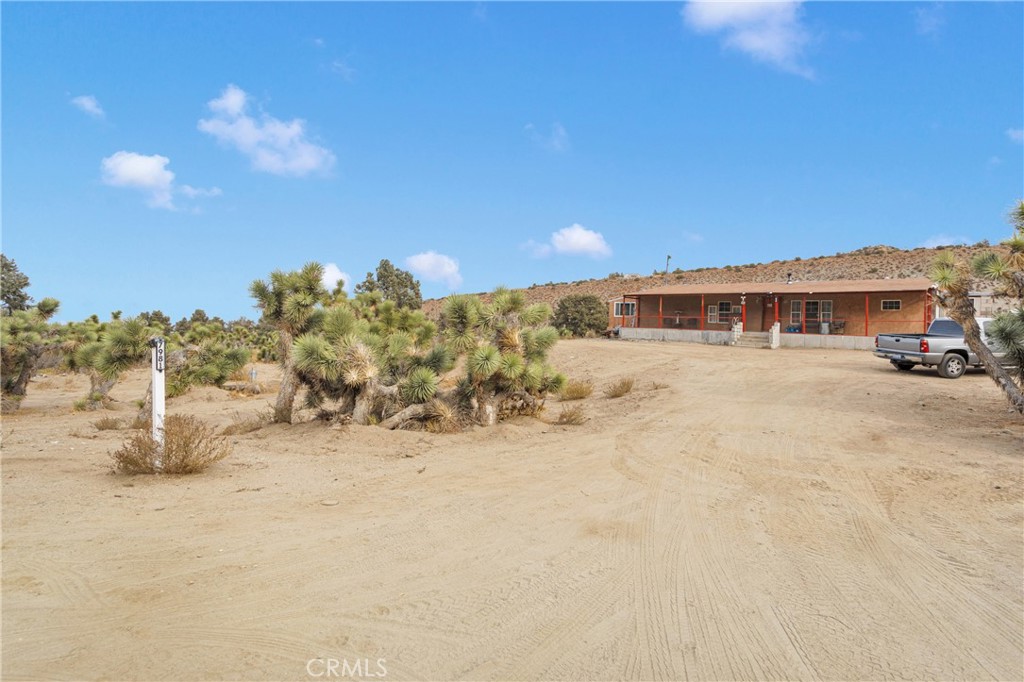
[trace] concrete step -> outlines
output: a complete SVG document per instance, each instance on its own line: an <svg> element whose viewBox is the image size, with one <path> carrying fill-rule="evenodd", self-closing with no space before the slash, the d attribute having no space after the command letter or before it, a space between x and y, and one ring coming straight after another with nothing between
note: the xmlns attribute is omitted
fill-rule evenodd
<svg viewBox="0 0 1024 682"><path fill-rule="evenodd" d="M770 348L770 344L769 333L765 332L745 332L740 335L735 344L737 347L760 348Z"/></svg>

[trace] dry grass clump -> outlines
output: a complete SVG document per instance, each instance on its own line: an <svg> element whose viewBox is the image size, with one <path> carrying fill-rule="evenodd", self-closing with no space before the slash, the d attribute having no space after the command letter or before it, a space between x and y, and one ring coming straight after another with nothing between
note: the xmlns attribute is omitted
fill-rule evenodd
<svg viewBox="0 0 1024 682"><path fill-rule="evenodd" d="M593 384L588 381L569 380L559 394L560 401L568 401L584 399L590 396L593 391Z"/></svg>
<svg viewBox="0 0 1024 682"><path fill-rule="evenodd" d="M236 412L230 425L226 426L220 433L224 436L229 436L246 434L260 429L269 424L271 420L269 414L262 413L253 415L243 415Z"/></svg>
<svg viewBox="0 0 1024 682"><path fill-rule="evenodd" d="M559 425L582 425L586 420L582 406L578 405L570 407L562 407L561 411L553 423Z"/></svg>
<svg viewBox="0 0 1024 682"><path fill-rule="evenodd" d="M224 438L215 436L213 429L194 416L173 415L166 418L164 425L164 444L162 452L149 431L144 431L133 436L118 450L111 454L116 472L131 474L189 474L198 473L230 454L231 446Z"/></svg>
<svg viewBox="0 0 1024 682"><path fill-rule="evenodd" d="M434 399L428 404L427 413L427 419L425 423L426 431L434 433L454 433L462 430L462 424L457 408L441 400Z"/></svg>
<svg viewBox="0 0 1024 682"><path fill-rule="evenodd" d="M631 392L635 383L635 379L632 377L626 377L608 386L604 391L604 395L609 398L619 398Z"/></svg>
<svg viewBox="0 0 1024 682"><path fill-rule="evenodd" d="M120 430L124 425L121 419L113 417L104 417L94 422L95 428L100 431L113 430Z"/></svg>

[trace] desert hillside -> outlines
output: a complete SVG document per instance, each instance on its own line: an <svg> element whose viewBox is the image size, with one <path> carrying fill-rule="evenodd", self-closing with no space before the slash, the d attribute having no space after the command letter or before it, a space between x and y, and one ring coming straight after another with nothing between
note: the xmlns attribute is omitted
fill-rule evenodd
<svg viewBox="0 0 1024 682"><path fill-rule="evenodd" d="M630 292L667 284L705 284L709 283L785 281L790 273L795 280L819 280L909 278L927 276L930 265L941 250L951 249L959 256L970 257L983 250L999 250L1003 247L968 246L925 248L906 250L884 245L877 245L829 256L710 268L674 271L667 275L625 275L614 273L606 278L532 285L524 290L530 303L546 302L554 307L562 297L573 294L593 294L605 300ZM424 300L423 309L430 317L438 317L444 299Z"/></svg>

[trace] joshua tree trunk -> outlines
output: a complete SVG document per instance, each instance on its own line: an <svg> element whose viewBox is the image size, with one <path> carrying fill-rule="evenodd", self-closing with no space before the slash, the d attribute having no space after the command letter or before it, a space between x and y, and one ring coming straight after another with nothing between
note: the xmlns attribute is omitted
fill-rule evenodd
<svg viewBox="0 0 1024 682"><path fill-rule="evenodd" d="M5 394L0 402L0 413L7 414L15 412L20 407L20 403L27 393L27 386L30 380L37 362L42 353L42 349L34 347L29 350L16 380L10 391Z"/></svg>
<svg viewBox="0 0 1024 682"><path fill-rule="evenodd" d="M90 377L90 391L87 400L87 409L93 410L98 409L104 405L108 399L108 393L116 382L116 379L107 379L95 371L91 371L89 375Z"/></svg>
<svg viewBox="0 0 1024 682"><path fill-rule="evenodd" d="M274 415L273 422L278 423L291 423L294 402L298 386L298 381L294 371L294 361L292 355L292 337L290 333L280 329L279 334L279 344L282 361L282 378L274 409Z"/></svg>
<svg viewBox="0 0 1024 682"><path fill-rule="evenodd" d="M963 326L966 343L982 362L986 372L995 383L1001 388L1014 409L1024 416L1024 394L1007 370L1001 365L992 352L982 341L979 327L975 318L973 305L969 298L962 296L948 295L943 298L942 303L950 317Z"/></svg>

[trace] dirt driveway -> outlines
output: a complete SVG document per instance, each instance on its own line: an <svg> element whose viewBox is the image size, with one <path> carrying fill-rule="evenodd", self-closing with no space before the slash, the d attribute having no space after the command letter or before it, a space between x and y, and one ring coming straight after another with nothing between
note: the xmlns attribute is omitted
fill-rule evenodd
<svg viewBox="0 0 1024 682"><path fill-rule="evenodd" d="M280 680L385 677L389 679L1024 679L1024 539L1024 424L1007 413L997 389L983 374L950 381L924 371L898 373L866 352L751 349L597 340L559 343L554 364L597 388L581 405L590 419L581 426L555 426L531 418L450 436L314 423L268 427L234 438L234 454L201 476L178 478L110 476L108 455L127 433L94 429L100 415L70 412L71 403L88 389L84 377L39 377L19 415L3 419L3 679ZM169 402L170 413L196 413L219 427L267 409L268 397L238 398L216 389L201 389ZM116 386L117 416L129 417L145 390L145 371ZM604 398L601 388L624 375L637 377L634 391L619 399ZM549 417L562 408L551 399Z"/></svg>

